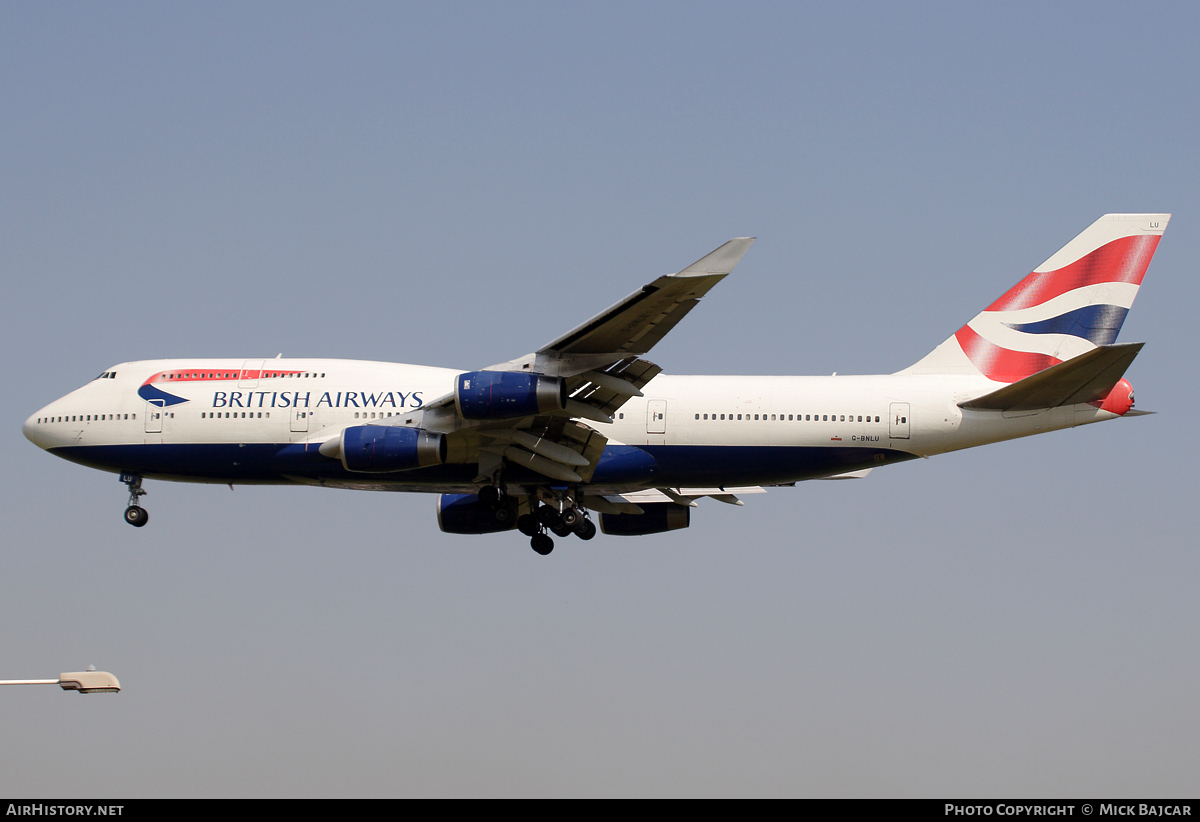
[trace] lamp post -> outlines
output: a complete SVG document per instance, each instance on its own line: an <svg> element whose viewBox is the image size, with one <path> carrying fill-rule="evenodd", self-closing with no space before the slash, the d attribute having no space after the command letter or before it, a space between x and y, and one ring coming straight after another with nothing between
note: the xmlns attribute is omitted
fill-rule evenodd
<svg viewBox="0 0 1200 822"><path fill-rule="evenodd" d="M119 682L115 676L108 672L96 671L94 666L88 666L87 671L62 673L57 679L0 680L0 685L32 685L41 684L58 685L64 690L72 690L82 693L116 693L120 691Z"/></svg>

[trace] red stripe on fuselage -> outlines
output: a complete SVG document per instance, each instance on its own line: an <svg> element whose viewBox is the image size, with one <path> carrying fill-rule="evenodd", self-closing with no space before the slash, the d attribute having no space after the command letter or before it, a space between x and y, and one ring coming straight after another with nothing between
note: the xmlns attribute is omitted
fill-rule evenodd
<svg viewBox="0 0 1200 822"><path fill-rule="evenodd" d="M299 371L257 370L244 370L240 369L219 371L190 369L174 369L157 373L146 380L143 385L165 382L180 383L180 382L221 381L251 379L262 379L284 377L305 372Z"/></svg>

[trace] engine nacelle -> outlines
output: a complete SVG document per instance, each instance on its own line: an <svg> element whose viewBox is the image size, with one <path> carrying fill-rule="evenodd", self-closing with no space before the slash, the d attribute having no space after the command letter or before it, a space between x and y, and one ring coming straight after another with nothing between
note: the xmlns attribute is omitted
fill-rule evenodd
<svg viewBox="0 0 1200 822"><path fill-rule="evenodd" d="M403 471L445 463L447 446L443 435L419 429L393 426L363 425L345 428L338 439L321 446L321 452L329 456L339 456L345 468L353 472L376 473Z"/></svg>
<svg viewBox="0 0 1200 822"><path fill-rule="evenodd" d="M455 388L455 401L459 414L465 419L481 420L515 418L564 409L567 401L565 380L542 375L516 372L477 371L460 374L457 378Z"/></svg>
<svg viewBox="0 0 1200 822"><path fill-rule="evenodd" d="M443 532L458 534L486 534L510 530L516 527L518 508L515 498L507 496L505 505L497 508L481 502L476 494L444 494L439 497L437 513L439 527Z"/></svg>
<svg viewBox="0 0 1200 822"><path fill-rule="evenodd" d="M639 503L645 512L641 515L629 514L600 514L600 528L603 533L610 535L646 535L660 533L689 527L691 507L671 503Z"/></svg>

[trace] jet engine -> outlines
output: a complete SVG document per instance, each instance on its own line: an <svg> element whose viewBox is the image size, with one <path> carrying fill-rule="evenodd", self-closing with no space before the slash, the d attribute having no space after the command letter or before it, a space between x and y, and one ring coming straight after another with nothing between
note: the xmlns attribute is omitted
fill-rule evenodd
<svg viewBox="0 0 1200 822"><path fill-rule="evenodd" d="M476 371L459 374L455 387L455 400L458 411L464 419L481 420L514 418L565 409L567 401L565 381L556 377L517 372Z"/></svg>
<svg viewBox="0 0 1200 822"><path fill-rule="evenodd" d="M604 534L633 536L655 534L689 527L691 508L671 502L665 503L641 503L644 513L639 515L633 514L600 514L600 529Z"/></svg>
<svg viewBox="0 0 1200 822"><path fill-rule="evenodd" d="M481 534L494 533L514 529L517 523L518 505L515 497L505 497L501 503L494 505L482 502L476 494L444 494L439 497L437 514L439 527L443 532L458 534Z"/></svg>
<svg viewBox="0 0 1200 822"><path fill-rule="evenodd" d="M343 466L349 471L371 473L402 471L445 463L447 448L443 435L419 429L394 426L363 425L349 427L343 430L339 437L322 444L319 450L323 455L341 459Z"/></svg>

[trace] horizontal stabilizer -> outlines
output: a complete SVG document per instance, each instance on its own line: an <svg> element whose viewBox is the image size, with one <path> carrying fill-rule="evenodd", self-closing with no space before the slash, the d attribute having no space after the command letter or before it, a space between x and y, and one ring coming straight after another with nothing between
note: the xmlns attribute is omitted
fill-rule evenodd
<svg viewBox="0 0 1200 822"><path fill-rule="evenodd" d="M982 397L959 403L962 408L985 410L1021 411L1091 402L1105 397L1122 377L1144 344L1134 343L1098 347L1086 353L1050 367Z"/></svg>

